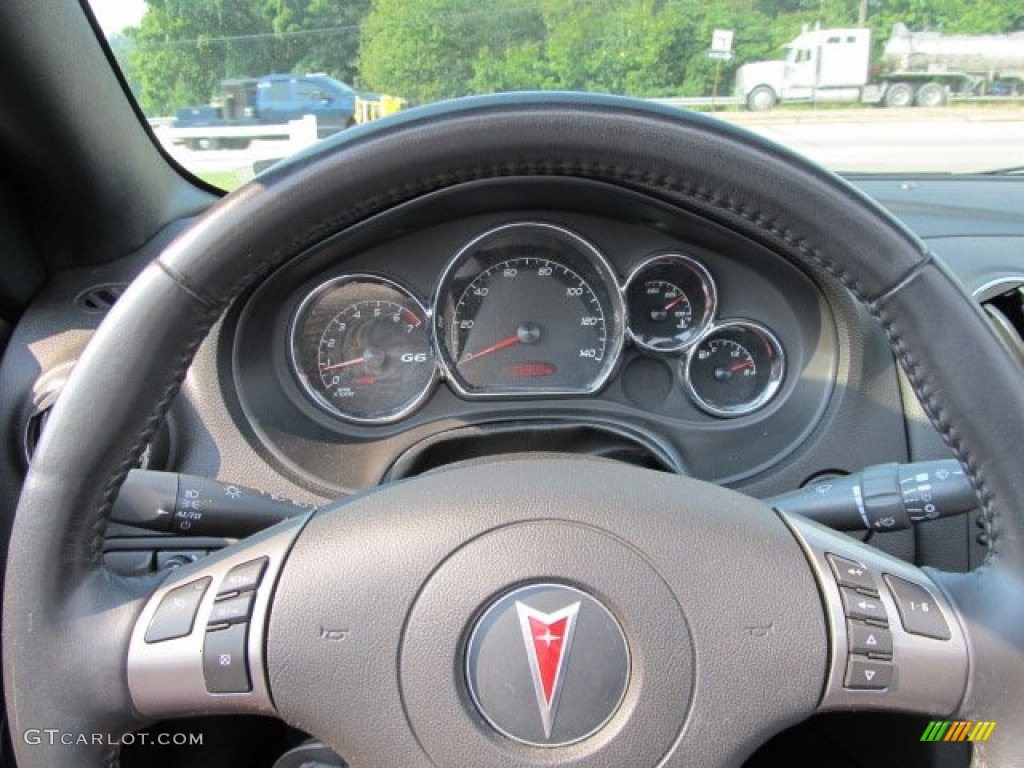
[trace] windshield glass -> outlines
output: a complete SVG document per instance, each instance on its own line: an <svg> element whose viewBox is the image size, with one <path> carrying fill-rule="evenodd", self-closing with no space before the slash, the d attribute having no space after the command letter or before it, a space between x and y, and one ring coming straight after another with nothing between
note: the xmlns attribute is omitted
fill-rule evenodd
<svg viewBox="0 0 1024 768"><path fill-rule="evenodd" d="M180 163L201 177L229 190L288 154L350 126L441 99L510 90L563 89L623 94L713 113L714 117L744 126L838 171L884 173L936 172L973 173L1024 166L1024 9L1019 0L704 0L91 0L91 5L134 94L160 141Z"/></svg>

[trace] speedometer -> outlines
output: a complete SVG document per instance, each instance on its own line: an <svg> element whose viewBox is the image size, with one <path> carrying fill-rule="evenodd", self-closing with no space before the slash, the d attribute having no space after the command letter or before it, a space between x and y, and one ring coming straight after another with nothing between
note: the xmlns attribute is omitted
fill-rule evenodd
<svg viewBox="0 0 1024 768"><path fill-rule="evenodd" d="M464 395L508 396L542 394L590 394L601 388L614 368L622 347L624 310L614 275L603 255L590 243L564 228L539 223L517 223L500 227L483 234L461 250L447 269L439 287L435 319L439 356L455 389Z"/></svg>

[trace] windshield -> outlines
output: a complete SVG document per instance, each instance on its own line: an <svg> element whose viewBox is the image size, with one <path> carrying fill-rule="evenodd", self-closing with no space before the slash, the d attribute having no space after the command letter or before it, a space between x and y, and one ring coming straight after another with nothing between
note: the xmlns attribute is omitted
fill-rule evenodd
<svg viewBox="0 0 1024 768"><path fill-rule="evenodd" d="M183 166L210 182L230 190L286 155L351 126L440 99L510 90L564 89L623 94L706 112L766 136L840 172L901 173L921 172L974 173L1024 166L1024 7L1016 0L696 0L91 0L91 5L132 90L157 137Z"/></svg>

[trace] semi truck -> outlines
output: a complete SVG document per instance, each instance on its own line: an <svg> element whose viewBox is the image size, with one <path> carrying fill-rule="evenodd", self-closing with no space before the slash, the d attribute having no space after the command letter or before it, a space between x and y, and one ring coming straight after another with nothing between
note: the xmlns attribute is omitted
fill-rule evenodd
<svg viewBox="0 0 1024 768"><path fill-rule="evenodd" d="M275 74L266 76L229 79L222 82L220 98L215 104L177 109L173 128L210 128L283 125L307 115L316 115L318 139L335 133L353 124L356 108L356 92L349 86L324 74L295 75L291 74ZM219 147L242 148L250 143L248 138L214 138L191 137L180 139L193 150Z"/></svg>
<svg viewBox="0 0 1024 768"><path fill-rule="evenodd" d="M952 97L1024 94L1024 32L1002 35L944 35L935 31L911 32L905 24L896 23L884 47L880 66L873 69L871 31L865 28L823 29L806 30L787 45L785 56L780 60L751 62L738 67L736 78L736 95L749 110L768 111L779 102L858 102L894 107L922 106L935 107L943 105Z"/></svg>

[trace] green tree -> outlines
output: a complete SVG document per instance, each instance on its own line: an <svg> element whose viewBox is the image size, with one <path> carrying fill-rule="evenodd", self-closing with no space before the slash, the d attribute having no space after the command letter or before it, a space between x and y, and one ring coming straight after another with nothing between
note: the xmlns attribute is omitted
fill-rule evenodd
<svg viewBox="0 0 1024 768"><path fill-rule="evenodd" d="M470 5L467 0L375 0L364 26L360 55L360 70L368 86L422 101L497 90L544 88L596 90L644 96L677 95L687 77L687 66L695 50L705 59L711 31L698 41L696 33L707 13L703 0L518 0L514 5L486 0ZM746 3L750 0L726 0L726 4Z"/></svg>
<svg viewBox="0 0 1024 768"><path fill-rule="evenodd" d="M370 0L147 0L147 11L139 27L125 31L131 45L125 59L138 83L138 97L145 113L152 115L170 114L178 107L207 102L219 92L219 82L225 78L284 72L322 71L350 83L354 77L358 48L358 28Z"/></svg>
<svg viewBox="0 0 1024 768"><path fill-rule="evenodd" d="M166 115L178 107L207 102L218 93L220 79L269 73L323 71L364 90L386 92L419 102L499 90L551 88L607 91L645 97L710 94L717 71L721 78L719 93L730 91L736 68L744 62L777 57L784 45L808 25L839 27L856 25L863 0L497 0L147 0L148 10L139 28L128 31L122 54L145 112ZM868 19L879 53L895 21L904 22L913 29L933 28L948 33L979 34L1024 28L1024 9L1019 0L989 0L983 6L971 0L867 0ZM735 58L720 65L707 56L713 29L733 29Z"/></svg>
<svg viewBox="0 0 1024 768"><path fill-rule="evenodd" d="M570 0L548 0L545 16L547 24L547 55L558 87L640 95L657 95L681 84L681 70L672 54L675 42L685 33L686 25L679 25L680 15L675 11L680 2L660 3L649 0L595 0L584 5Z"/></svg>
<svg viewBox="0 0 1024 768"><path fill-rule="evenodd" d="M544 29L537 0L384 0L374 0L363 26L359 58L360 73L368 88L398 95L416 101L428 101L464 95L474 90L474 64L481 56L481 66L488 69L496 80L502 80L501 68L508 51L539 37Z"/></svg>

